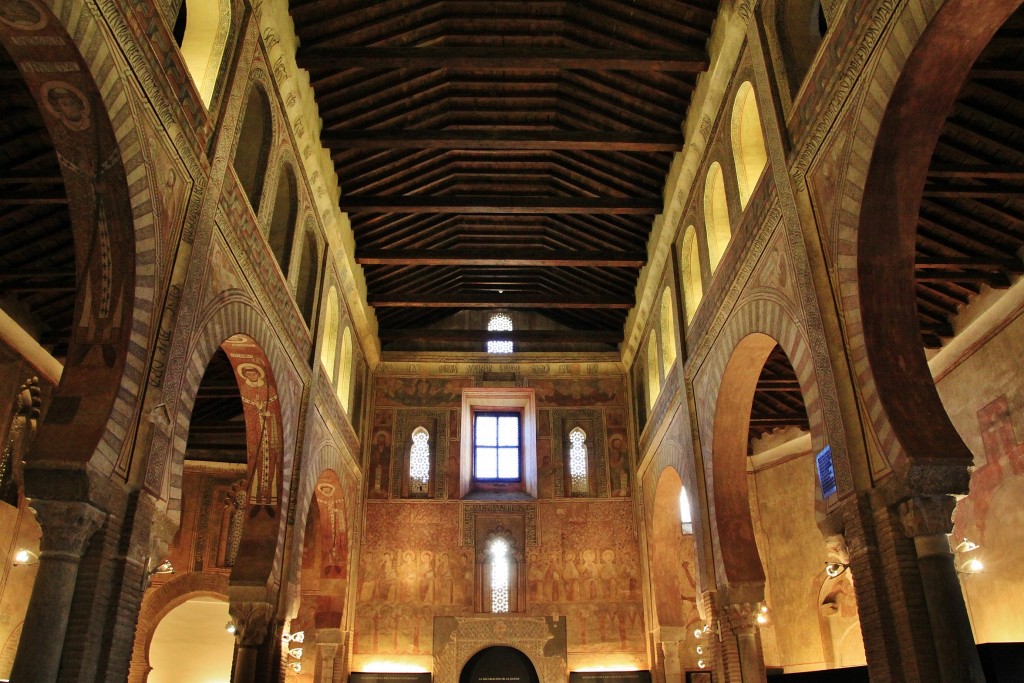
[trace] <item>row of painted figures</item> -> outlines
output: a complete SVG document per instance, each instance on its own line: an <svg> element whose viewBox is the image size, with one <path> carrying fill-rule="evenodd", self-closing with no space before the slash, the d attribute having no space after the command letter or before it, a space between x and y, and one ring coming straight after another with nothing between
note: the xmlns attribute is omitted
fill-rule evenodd
<svg viewBox="0 0 1024 683"><path fill-rule="evenodd" d="M474 559L472 550L467 548L452 553L423 550L364 550L360 575L359 602L364 603L378 602L438 605L471 605L474 580ZM529 551L526 564L527 600L534 603L595 602L637 601L640 595L639 570L636 557L627 550L616 551L610 548L599 550L588 548L581 551Z"/></svg>

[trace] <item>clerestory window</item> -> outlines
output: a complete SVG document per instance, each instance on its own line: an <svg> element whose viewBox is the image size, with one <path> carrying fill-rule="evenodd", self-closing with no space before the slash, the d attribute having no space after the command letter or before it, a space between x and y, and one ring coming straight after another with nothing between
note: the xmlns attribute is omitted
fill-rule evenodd
<svg viewBox="0 0 1024 683"><path fill-rule="evenodd" d="M490 586L491 590L490 603L490 612L495 613L508 613L510 609L510 578L509 545L505 539L500 537L492 540L488 549L490 557Z"/></svg>
<svg viewBox="0 0 1024 683"><path fill-rule="evenodd" d="M511 318L507 315L503 313L496 313L491 316L488 323L488 332L513 332L513 326ZM506 339L490 339L487 343L487 353L506 354L513 352L513 341Z"/></svg>
<svg viewBox="0 0 1024 683"><path fill-rule="evenodd" d="M511 482L520 481L521 461L521 417L519 413L499 412L477 412L474 416L473 443L473 467L474 479L481 481Z"/></svg>
<svg viewBox="0 0 1024 683"><path fill-rule="evenodd" d="M421 426L415 429L412 434L412 444L409 459L409 487L410 495L417 496L424 496L428 495L430 476L430 463L429 432Z"/></svg>
<svg viewBox="0 0 1024 683"><path fill-rule="evenodd" d="M589 492L588 471L588 457L586 443L586 434L582 428L576 427L570 432L569 437L570 446L569 451L569 469L571 484L571 495L576 496L587 496Z"/></svg>

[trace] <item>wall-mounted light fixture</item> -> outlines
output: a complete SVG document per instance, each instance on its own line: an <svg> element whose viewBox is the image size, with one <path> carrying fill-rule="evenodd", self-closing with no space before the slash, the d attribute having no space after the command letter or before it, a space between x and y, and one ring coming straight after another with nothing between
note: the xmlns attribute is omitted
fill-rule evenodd
<svg viewBox="0 0 1024 683"><path fill-rule="evenodd" d="M166 559L149 571L149 575L151 576L159 574L174 574L175 570L170 560Z"/></svg>
<svg viewBox="0 0 1024 683"><path fill-rule="evenodd" d="M849 568L848 564L840 562L825 562L825 574L831 579L835 579L845 572Z"/></svg>
<svg viewBox="0 0 1024 683"><path fill-rule="evenodd" d="M956 557L955 563L958 573L966 575L975 574L984 571L984 565L980 558L977 556L976 551L980 550L981 546L973 542L965 537L953 550Z"/></svg>
<svg viewBox="0 0 1024 683"><path fill-rule="evenodd" d="M30 566L39 564L39 557L37 553L26 549L20 549L15 554L13 560L13 566Z"/></svg>

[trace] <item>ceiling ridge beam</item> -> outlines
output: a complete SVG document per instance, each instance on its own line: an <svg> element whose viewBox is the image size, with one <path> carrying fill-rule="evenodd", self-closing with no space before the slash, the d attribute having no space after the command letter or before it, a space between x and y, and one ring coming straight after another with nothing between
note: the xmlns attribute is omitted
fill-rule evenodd
<svg viewBox="0 0 1024 683"><path fill-rule="evenodd" d="M704 50L659 50L629 49L609 50L552 48L436 47L387 48L383 47L314 47L298 50L297 60L300 66L307 69L326 68L336 69L357 68L453 68L494 69L504 71L544 69L572 69L633 71L644 70L698 73L708 69L709 59Z"/></svg>
<svg viewBox="0 0 1024 683"><path fill-rule="evenodd" d="M479 292L472 294L450 294L442 295L420 294L384 293L368 295L368 304L373 307L444 308L558 308L563 309L584 308L628 309L633 306L632 296L587 296L568 294L561 297L521 294Z"/></svg>
<svg viewBox="0 0 1024 683"><path fill-rule="evenodd" d="M647 151L679 151L683 145L683 135L678 133L633 133L549 130L528 131L462 130L455 131L363 130L326 130L321 133L321 142L330 149L375 149L379 148L400 149L545 150L585 150L642 152Z"/></svg>
<svg viewBox="0 0 1024 683"><path fill-rule="evenodd" d="M454 249L357 249L356 262L363 265L407 265L430 266L466 265L475 266L515 266L548 267L570 266L579 267L609 267L640 268L646 261L646 253L607 250L597 251L558 251L546 249L508 249L496 254L494 249Z"/></svg>
<svg viewBox="0 0 1024 683"><path fill-rule="evenodd" d="M518 330L503 332L496 332L484 330L448 329L414 329L380 329L378 333L382 341L472 342L481 342L491 340L506 340L515 342L580 343L603 343L616 344L622 341L623 335L621 330Z"/></svg>
<svg viewBox="0 0 1024 683"><path fill-rule="evenodd" d="M576 198L558 197L469 195L465 196L373 196L343 195L340 200L340 210L351 213L458 213L481 214L622 214L649 215L658 213L662 207L661 197L640 199L630 198L598 198L588 197Z"/></svg>

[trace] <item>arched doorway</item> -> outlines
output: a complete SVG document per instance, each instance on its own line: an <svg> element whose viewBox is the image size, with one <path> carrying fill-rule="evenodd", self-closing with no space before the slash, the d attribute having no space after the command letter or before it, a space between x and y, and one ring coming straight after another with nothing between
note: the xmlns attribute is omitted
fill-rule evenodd
<svg viewBox="0 0 1024 683"><path fill-rule="evenodd" d="M814 458L824 441L819 418L810 419L804 399L809 377L799 377L783 347L771 336L755 332L740 339L723 371L716 407L713 437L713 492L718 558L730 602L755 605L764 664L766 668L794 672L832 668L838 664L837 651L844 653L844 666L865 664L850 573L830 578L823 569L828 551L818 524L821 498ZM842 624L832 628L831 618L842 617ZM831 611L821 623L824 602Z"/></svg>
<svg viewBox="0 0 1024 683"><path fill-rule="evenodd" d="M202 595L193 595L172 609L161 619L152 635L148 659L152 670L146 679L147 683L173 683L180 681L226 682L230 680L235 638L224 628L230 620L226 598Z"/></svg>
<svg viewBox="0 0 1024 683"><path fill-rule="evenodd" d="M660 474L655 492L649 548L653 598L658 640L662 649L657 658L662 661L666 677L672 679L698 667L698 660L704 659L704 652L697 653L698 640L693 633L704 626L698 610L698 573L693 525L692 491L686 492L679 474L673 467L666 467Z"/></svg>
<svg viewBox="0 0 1024 683"><path fill-rule="evenodd" d="M299 581L300 597L298 613L290 625L291 632L304 632L303 649L306 654L301 662L290 662L290 666L298 663L299 671L292 670L298 681L313 680L314 671L323 665L319 662L318 641L336 643L341 639L341 631L346 622L345 613L349 591L349 560L350 542L348 505L342 484L336 472L329 469L323 471L315 485L307 514L303 540ZM329 666L341 666L342 657L335 649L329 650L336 659Z"/></svg>
<svg viewBox="0 0 1024 683"><path fill-rule="evenodd" d="M459 679L460 683L476 683L480 681L495 680L495 676L502 681L525 683L539 683L539 678L537 672L528 656L516 648L505 646L491 646L479 651L469 659L463 668Z"/></svg>

